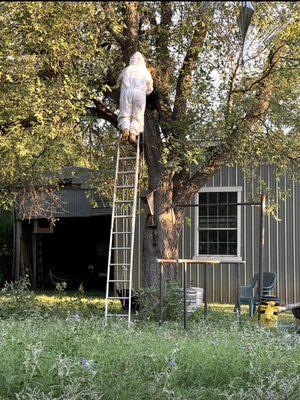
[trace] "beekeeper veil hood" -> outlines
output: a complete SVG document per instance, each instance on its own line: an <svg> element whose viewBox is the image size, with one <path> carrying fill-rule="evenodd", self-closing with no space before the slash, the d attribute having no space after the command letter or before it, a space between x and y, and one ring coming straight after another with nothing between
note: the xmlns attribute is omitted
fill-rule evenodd
<svg viewBox="0 0 300 400"><path fill-rule="evenodd" d="M137 52L133 54L130 59L129 65L142 65L146 66L145 59L143 55L139 52Z"/></svg>

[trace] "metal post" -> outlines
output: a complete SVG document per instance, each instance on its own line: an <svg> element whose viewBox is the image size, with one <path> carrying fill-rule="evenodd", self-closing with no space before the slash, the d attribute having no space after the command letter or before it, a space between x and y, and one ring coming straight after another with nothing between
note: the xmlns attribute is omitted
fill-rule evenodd
<svg viewBox="0 0 300 400"><path fill-rule="evenodd" d="M163 263L161 262L159 263L160 267L160 315L159 326L161 326L163 322Z"/></svg>
<svg viewBox="0 0 300 400"><path fill-rule="evenodd" d="M263 293L263 284L264 262L264 255L265 233L265 217L266 199L266 195L262 194L261 197L260 223L260 242L259 263L259 270L258 291L258 296L259 294L258 303L259 301L258 310L258 321L260 318L260 309Z"/></svg>
<svg viewBox="0 0 300 400"><path fill-rule="evenodd" d="M241 313L240 296L240 264L238 263L236 263L236 311L237 311L239 326L241 323Z"/></svg>
<svg viewBox="0 0 300 400"><path fill-rule="evenodd" d="M204 318L206 318L208 309L207 304L207 265L205 262L204 267Z"/></svg>
<svg viewBox="0 0 300 400"><path fill-rule="evenodd" d="M188 263L184 262L184 289L183 287L184 293L184 328L186 331L187 327L187 300L186 296L187 284L187 264Z"/></svg>

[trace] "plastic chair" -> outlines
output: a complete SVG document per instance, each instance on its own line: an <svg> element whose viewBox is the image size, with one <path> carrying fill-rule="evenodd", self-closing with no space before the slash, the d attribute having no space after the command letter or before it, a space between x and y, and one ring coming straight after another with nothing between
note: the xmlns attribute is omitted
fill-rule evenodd
<svg viewBox="0 0 300 400"><path fill-rule="evenodd" d="M255 305L255 299L253 295L253 290L257 283L258 279L258 275L256 272L252 278L250 284L247 286L240 286L240 304L244 304L249 305L249 314L251 317L254 313ZM235 305L235 309L237 309L237 305Z"/></svg>
<svg viewBox="0 0 300 400"><path fill-rule="evenodd" d="M264 272L263 275L263 288L262 301L265 302L272 301L279 302L279 297L278 297L274 295L270 295L269 293L275 286L277 279L277 274L273 272ZM255 306L259 304L259 291L257 287L255 298Z"/></svg>
<svg viewBox="0 0 300 400"><path fill-rule="evenodd" d="M259 303L259 291L258 286L253 297L253 290L258 283L259 274L255 273L248 286L240 286L240 304L249 304L249 315L251 316L254 314L256 307ZM277 274L273 272L263 272L263 291L262 300L263 302L272 301L279 302L279 298L276 296L268 294L274 287L276 283L277 279Z"/></svg>

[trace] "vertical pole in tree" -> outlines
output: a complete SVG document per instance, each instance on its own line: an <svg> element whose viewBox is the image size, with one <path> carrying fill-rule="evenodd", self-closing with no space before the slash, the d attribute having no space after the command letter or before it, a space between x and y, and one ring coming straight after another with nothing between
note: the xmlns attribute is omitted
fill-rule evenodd
<svg viewBox="0 0 300 400"><path fill-rule="evenodd" d="M258 320L260 320L260 312L261 304L263 293L263 284L264 262L264 256L265 234L265 217L266 199L266 195L262 194L261 197L260 218L260 242L259 263L259 277L258 284L259 282L258 293L258 303L259 301L258 310Z"/></svg>
<svg viewBox="0 0 300 400"><path fill-rule="evenodd" d="M184 289L183 287L184 293L183 292L184 298L184 328L186 331L187 327L187 300L186 296L187 286L187 264L188 263L184 262Z"/></svg>
<svg viewBox="0 0 300 400"><path fill-rule="evenodd" d="M159 326L161 326L163 322L163 262L161 262L159 263L160 269L160 315Z"/></svg>

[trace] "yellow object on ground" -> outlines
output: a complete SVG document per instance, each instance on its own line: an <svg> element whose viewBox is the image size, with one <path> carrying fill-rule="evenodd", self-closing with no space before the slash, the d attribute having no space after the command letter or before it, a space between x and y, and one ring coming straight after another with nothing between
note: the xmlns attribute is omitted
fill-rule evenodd
<svg viewBox="0 0 300 400"><path fill-rule="evenodd" d="M260 315L260 323L269 327L273 327L276 326L278 320L278 316L279 304L273 301L269 301L267 302L263 302L261 303L259 311Z"/></svg>

